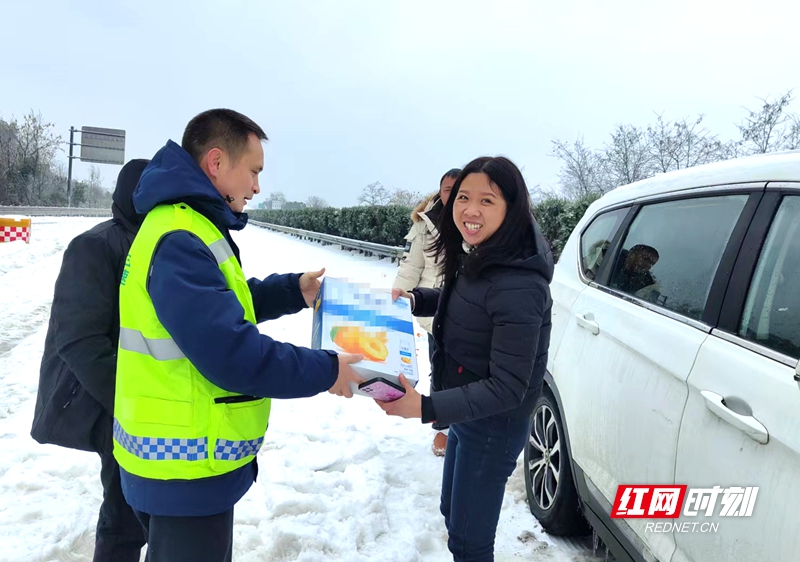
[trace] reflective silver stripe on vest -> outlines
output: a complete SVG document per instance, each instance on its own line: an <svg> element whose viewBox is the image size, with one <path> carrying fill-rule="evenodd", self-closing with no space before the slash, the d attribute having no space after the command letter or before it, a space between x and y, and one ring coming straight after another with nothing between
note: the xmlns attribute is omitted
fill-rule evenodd
<svg viewBox="0 0 800 562"><path fill-rule="evenodd" d="M234 441L223 439L217 439L214 456L216 460L225 460L234 461L239 460L248 456L255 456L260 449L264 440L263 436L257 439Z"/></svg>
<svg viewBox="0 0 800 562"><path fill-rule="evenodd" d="M171 338L159 339L153 339L145 338L141 332L127 328L120 328L120 348L124 350L151 356L155 359L161 361L184 359L185 355Z"/></svg>
<svg viewBox="0 0 800 562"><path fill-rule="evenodd" d="M180 460L195 461L208 459L208 441L207 437L192 439L156 438L135 436L126 432L115 417L113 431L114 439L128 452L144 460Z"/></svg>
<svg viewBox="0 0 800 562"><path fill-rule="evenodd" d="M217 261L218 265L220 265L228 259L234 257L234 254L228 242L224 238L212 243L208 246Z"/></svg>

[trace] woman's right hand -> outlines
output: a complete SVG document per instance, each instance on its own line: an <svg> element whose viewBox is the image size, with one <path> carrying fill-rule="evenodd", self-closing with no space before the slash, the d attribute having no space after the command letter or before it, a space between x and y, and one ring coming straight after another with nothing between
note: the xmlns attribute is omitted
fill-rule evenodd
<svg viewBox="0 0 800 562"><path fill-rule="evenodd" d="M404 290L399 288L395 288L393 289L392 290L392 300L395 301L400 297L411 298L411 294Z"/></svg>
<svg viewBox="0 0 800 562"><path fill-rule="evenodd" d="M411 306L411 310L414 311L415 300L412 294L402 289L398 288L392 288L392 300L395 301L402 297L409 299Z"/></svg>

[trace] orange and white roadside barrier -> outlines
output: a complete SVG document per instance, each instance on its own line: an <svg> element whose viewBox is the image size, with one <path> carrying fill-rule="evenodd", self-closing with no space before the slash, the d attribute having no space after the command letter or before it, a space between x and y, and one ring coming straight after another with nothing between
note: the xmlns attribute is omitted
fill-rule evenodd
<svg viewBox="0 0 800 562"><path fill-rule="evenodd" d="M0 243L7 242L13 242L19 240L29 243L31 232L31 219L26 217L0 217Z"/></svg>

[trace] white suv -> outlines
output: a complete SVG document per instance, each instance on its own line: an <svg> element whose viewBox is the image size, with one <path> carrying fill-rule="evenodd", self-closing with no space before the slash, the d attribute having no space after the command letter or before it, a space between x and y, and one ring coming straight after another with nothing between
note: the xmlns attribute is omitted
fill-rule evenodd
<svg viewBox="0 0 800 562"><path fill-rule="evenodd" d="M800 561L800 217L800 151L733 160L662 175L616 189L591 205L565 245L552 281L553 329L545 387L531 419L531 440L525 451L526 479L531 510L549 533L561 535L585 532L587 519L618 560L677 562ZM610 518L611 509L620 485L685 485L691 488L758 487L750 516L722 517L722 496L718 496L715 509L690 517L680 510L680 519ZM664 533L665 522L691 525Z"/></svg>

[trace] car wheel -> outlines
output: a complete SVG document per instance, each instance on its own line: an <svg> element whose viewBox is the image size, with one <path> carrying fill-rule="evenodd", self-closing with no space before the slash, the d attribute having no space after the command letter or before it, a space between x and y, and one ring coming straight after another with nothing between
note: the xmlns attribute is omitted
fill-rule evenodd
<svg viewBox="0 0 800 562"><path fill-rule="evenodd" d="M529 438L524 451L525 481L529 506L532 513L539 521L546 532L557 536L589 534L590 528L581 511L573 478L566 440L559 410L551 391L545 387L536 403L531 416Z"/></svg>

